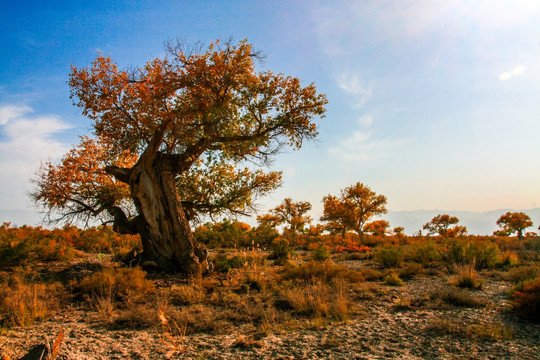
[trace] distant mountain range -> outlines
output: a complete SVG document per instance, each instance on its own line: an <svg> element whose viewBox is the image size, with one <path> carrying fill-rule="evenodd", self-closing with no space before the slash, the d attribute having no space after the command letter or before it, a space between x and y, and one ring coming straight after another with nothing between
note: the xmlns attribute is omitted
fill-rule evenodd
<svg viewBox="0 0 540 360"><path fill-rule="evenodd" d="M458 217L460 220L459 225L463 225L467 227L469 234L476 235L490 235L500 228L496 224L497 219L503 214L509 211L514 212L514 211L523 212L529 216L533 222L533 226L525 230L528 231L538 232L538 227L540 224L540 208L522 210L504 209L482 212L456 211L433 210L397 211L390 211L381 218L389 221L391 228L399 226L404 226L406 235L411 235L422 229L422 226L438 214L447 214Z"/></svg>

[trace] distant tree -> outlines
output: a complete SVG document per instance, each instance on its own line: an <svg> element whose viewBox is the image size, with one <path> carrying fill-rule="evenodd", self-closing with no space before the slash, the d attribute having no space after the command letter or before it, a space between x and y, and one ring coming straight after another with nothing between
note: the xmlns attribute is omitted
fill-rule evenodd
<svg viewBox="0 0 540 360"><path fill-rule="evenodd" d="M435 216L431 221L423 225L423 229L428 231L429 234L437 234L446 237L449 228L452 225L456 224L460 221L457 217L446 214L440 214Z"/></svg>
<svg viewBox="0 0 540 360"><path fill-rule="evenodd" d="M343 235L349 229L353 230L359 235L361 240L363 240L363 229L366 222L374 216L387 213L386 205L388 199L383 195L378 195L367 186L359 182L354 185L348 187L342 190L339 197L328 195L323 198L324 212L321 220L329 223L335 228L341 229Z"/></svg>
<svg viewBox="0 0 540 360"><path fill-rule="evenodd" d="M405 228L403 227L396 227L393 229L393 233L396 235L399 235L404 233Z"/></svg>
<svg viewBox="0 0 540 360"><path fill-rule="evenodd" d="M196 240L211 248L220 247L248 247L252 244L249 235L251 228L248 224L236 220L232 220L225 218L221 222L213 223L207 223L202 226L197 227L194 232Z"/></svg>
<svg viewBox="0 0 540 360"><path fill-rule="evenodd" d="M114 223L114 229L120 233L140 234L143 248L142 259L168 271L192 272L208 268L207 251L194 238L189 221L199 214L220 215L225 212L244 214L253 208L253 199L276 188L281 182L281 173L253 170L241 165L247 160L264 166L284 147L300 148L303 142L317 136L317 129L312 119L323 115L327 101L324 95L318 94L314 85L301 86L299 79L267 71L257 72L255 64L257 54L246 40L235 44L216 41L205 49L173 44L167 48L168 56L151 60L143 66L132 70L122 70L107 57L99 56L89 68L72 68L69 84L74 102L92 122L93 138L83 138L81 145L70 151L59 164L47 163L36 177L37 190L31 195L35 202L49 210L50 217L66 221L95 219Z"/></svg>
<svg viewBox="0 0 540 360"><path fill-rule="evenodd" d="M385 236L387 232L387 229L390 225L388 221L384 220L377 220L365 224L365 225L363 229L364 232L370 233L375 236Z"/></svg>
<svg viewBox="0 0 540 360"><path fill-rule="evenodd" d="M312 205L308 202L295 202L290 198L285 198L282 203L270 211L270 214L265 215L258 221L272 221L277 220L279 224L285 224L289 225L285 229L290 235L294 241L298 233L304 232L306 225L312 222L312 218L308 215L305 214L312 209Z"/></svg>
<svg viewBox="0 0 540 360"><path fill-rule="evenodd" d="M466 227L467 226L457 225L453 227L452 227L447 230L446 236L450 238L458 237L466 235L468 231Z"/></svg>
<svg viewBox="0 0 540 360"><path fill-rule="evenodd" d="M325 229L332 234L341 234L342 237L345 237L346 232L353 229L352 224L353 215L350 208L346 207L344 203L337 196L328 195L323 198L324 214L320 219L321 221L325 222Z"/></svg>
<svg viewBox="0 0 540 360"><path fill-rule="evenodd" d="M264 227L272 229L276 229L283 221L282 218L276 215L270 214L262 214L264 215L259 215L257 216L257 220L259 224L259 227Z"/></svg>
<svg viewBox="0 0 540 360"><path fill-rule="evenodd" d="M523 239L523 230L533 225L533 223L528 215L522 212L508 212L500 216L496 223L500 227L501 227L503 232L509 235L516 232L519 239Z"/></svg>

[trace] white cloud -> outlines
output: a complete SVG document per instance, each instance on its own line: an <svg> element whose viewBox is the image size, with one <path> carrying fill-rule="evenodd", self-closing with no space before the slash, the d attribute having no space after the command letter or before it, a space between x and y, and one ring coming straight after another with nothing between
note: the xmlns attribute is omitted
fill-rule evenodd
<svg viewBox="0 0 540 360"><path fill-rule="evenodd" d="M42 161L58 158L68 150L66 145L54 139L53 135L72 127L54 116L40 116L30 117L26 115L33 110L25 106L5 105L0 107L0 165L0 199L1 209L7 210L20 209L25 209L27 202L26 194L30 189L30 180Z"/></svg>
<svg viewBox="0 0 540 360"><path fill-rule="evenodd" d="M2 125L6 124L9 120L13 118L17 118L26 114L32 111L29 107L25 106L11 105L6 105L1 107L0 108L0 125Z"/></svg>
<svg viewBox="0 0 540 360"><path fill-rule="evenodd" d="M360 116L358 120L358 123L363 126L368 127L373 123L373 119L371 115L362 115L364 116Z"/></svg>
<svg viewBox="0 0 540 360"><path fill-rule="evenodd" d="M403 139L385 139L377 140L372 138L372 133L369 131L363 131L359 130L354 132L349 136L340 141L337 145L329 149L329 153L334 157L341 161L350 162L372 160L370 159L385 157L389 152L394 151L396 147L409 142L409 140Z"/></svg>
<svg viewBox="0 0 540 360"><path fill-rule="evenodd" d="M350 73L343 73L338 76L337 82L339 87L355 97L355 101L354 108L361 108L367 101L371 99L373 92L373 85L366 86L362 85L358 74L348 72Z"/></svg>

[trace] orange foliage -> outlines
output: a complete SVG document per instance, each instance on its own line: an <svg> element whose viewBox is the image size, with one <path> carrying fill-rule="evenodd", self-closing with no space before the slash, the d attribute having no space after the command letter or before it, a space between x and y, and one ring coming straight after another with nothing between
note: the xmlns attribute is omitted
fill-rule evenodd
<svg viewBox="0 0 540 360"><path fill-rule="evenodd" d="M19 227L13 227L8 223L4 223L0 228L0 262L4 265L11 266L24 264L36 260L46 261L63 260L76 256L76 250L98 253L127 253L139 244L139 237L132 235L119 235L107 227L94 227L84 230L69 225L51 230L40 227L25 226Z"/></svg>

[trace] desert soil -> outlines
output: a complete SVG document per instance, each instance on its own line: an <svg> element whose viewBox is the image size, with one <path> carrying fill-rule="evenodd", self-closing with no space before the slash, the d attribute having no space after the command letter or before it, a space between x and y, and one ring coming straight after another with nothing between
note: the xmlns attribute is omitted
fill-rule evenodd
<svg viewBox="0 0 540 360"><path fill-rule="evenodd" d="M540 324L534 324L520 318L512 312L505 293L510 285L503 281L488 277L482 291L475 292L476 296L488 298L490 305L486 307L470 308L447 305L436 306L426 305L425 299L437 289L448 285L448 280L443 276L422 275L408 280L403 287L391 287L379 281L378 286L384 289L379 295L360 300L365 311L346 322L323 326L269 333L259 338L249 337L251 329L248 325L238 328L232 333L224 335L199 334L168 338L156 328L137 330L109 330L96 318L82 309L70 308L45 321L28 328L9 330L0 335L0 351L14 359L22 358L34 346L48 342L52 343L61 329L65 332L58 359L237 359L540 359ZM499 324L512 331L510 339L474 336L466 331L468 327L485 323L487 328ZM457 327L448 328L443 324L453 324Z"/></svg>

